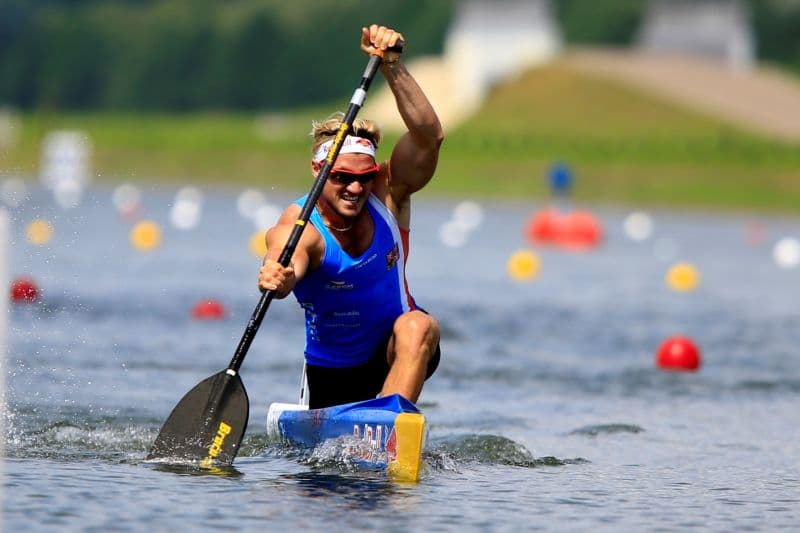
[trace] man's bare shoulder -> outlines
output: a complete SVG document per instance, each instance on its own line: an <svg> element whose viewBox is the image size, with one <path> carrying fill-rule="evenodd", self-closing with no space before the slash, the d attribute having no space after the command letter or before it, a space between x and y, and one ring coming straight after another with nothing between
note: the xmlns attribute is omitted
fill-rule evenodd
<svg viewBox="0 0 800 533"><path fill-rule="evenodd" d="M286 226L284 225L292 226L296 223L301 211L301 207L293 202L285 209L277 221L276 226Z"/></svg>
<svg viewBox="0 0 800 533"><path fill-rule="evenodd" d="M279 251L284 249L292 233L297 226L297 221L301 212L301 207L293 203L286 208L273 227L268 230L266 238L268 249L274 258L278 257ZM324 243L320 234L313 224L307 224L303 226L303 231L294 253L295 259L300 255L308 257L309 264L312 269L317 267L321 260L321 255L324 251Z"/></svg>
<svg viewBox="0 0 800 533"><path fill-rule="evenodd" d="M284 211L270 232L283 236L288 236L297 224L302 208L298 205L292 202ZM319 240L321 242L321 236L313 224L309 224L304 225L304 230L300 242L300 246L310 247L311 246L317 246Z"/></svg>

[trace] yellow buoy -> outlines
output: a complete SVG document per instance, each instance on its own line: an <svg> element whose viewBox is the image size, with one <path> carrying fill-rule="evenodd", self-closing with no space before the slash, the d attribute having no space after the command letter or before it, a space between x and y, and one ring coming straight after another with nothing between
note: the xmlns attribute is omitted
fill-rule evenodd
<svg viewBox="0 0 800 533"><path fill-rule="evenodd" d="M510 277L515 280L520 281L524 281L531 280L538 275L540 268L540 261L537 255L528 250L519 250L511 255L507 263L507 270Z"/></svg>
<svg viewBox="0 0 800 533"><path fill-rule="evenodd" d="M700 282L700 274L694 265L686 262L682 262L674 265L669 269L665 277L666 284L673 290L683 292L689 292L696 289Z"/></svg>
<svg viewBox="0 0 800 533"><path fill-rule="evenodd" d="M265 240L265 231L256 231L251 237L249 243L249 248L252 254L261 259L265 256L267 252L267 248Z"/></svg>
<svg viewBox="0 0 800 533"><path fill-rule="evenodd" d="M36 219L27 226L26 235L29 242L35 245L41 246L49 242L52 237L53 229L51 225L48 221L40 219Z"/></svg>
<svg viewBox="0 0 800 533"><path fill-rule="evenodd" d="M138 251L151 251L160 245L161 239L161 230L158 224L150 220L146 220L136 224L132 229L130 233L130 242Z"/></svg>

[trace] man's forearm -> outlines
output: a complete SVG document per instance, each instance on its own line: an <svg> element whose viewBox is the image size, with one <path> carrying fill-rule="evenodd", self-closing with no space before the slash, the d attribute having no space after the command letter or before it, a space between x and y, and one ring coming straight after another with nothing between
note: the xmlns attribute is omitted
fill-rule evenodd
<svg viewBox="0 0 800 533"><path fill-rule="evenodd" d="M386 63L381 66L381 70L393 93L396 101L398 110L409 132L416 138L416 142L430 143L438 145L443 137L442 126L432 105L414 78L400 61Z"/></svg>

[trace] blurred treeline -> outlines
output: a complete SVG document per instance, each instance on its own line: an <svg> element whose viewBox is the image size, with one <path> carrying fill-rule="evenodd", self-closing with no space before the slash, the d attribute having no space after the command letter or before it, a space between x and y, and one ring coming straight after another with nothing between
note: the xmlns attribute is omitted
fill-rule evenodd
<svg viewBox="0 0 800 533"><path fill-rule="evenodd" d="M141 110L178 111L201 110L276 110L323 103L350 93L354 75L365 63L357 48L360 27L376 21L403 30L409 41L407 56L441 53L456 0L407 0L388 2L357 0L0 0L0 104L27 110ZM646 2L642 0L555 0L556 9L567 44L629 44L634 40ZM760 60L775 63L800 73L800 0L750 0Z"/></svg>

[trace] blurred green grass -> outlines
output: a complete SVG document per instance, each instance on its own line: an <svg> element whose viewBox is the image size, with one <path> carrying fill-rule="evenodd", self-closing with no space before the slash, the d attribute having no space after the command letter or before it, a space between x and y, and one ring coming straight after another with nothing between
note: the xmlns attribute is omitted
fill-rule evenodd
<svg viewBox="0 0 800 533"><path fill-rule="evenodd" d="M436 178L423 194L437 196L530 199L534 201L548 198L547 170L556 160L570 164L575 174L574 197L584 202L800 212L800 144L785 143L744 131L717 119L696 114L615 82L588 77L557 65L532 70L511 82L496 87L480 110L471 119L447 133ZM16 148L5 153L0 170L5 175L36 175L42 138L51 129L82 129L89 133L95 147L93 166L99 181L183 182L278 188L301 193L310 185L308 133L312 119L320 119L345 106L345 102L275 115L194 114L180 115L144 114L23 114Z"/></svg>
<svg viewBox="0 0 800 533"><path fill-rule="evenodd" d="M482 191L504 195L524 194L540 197L548 195L546 176L548 167L557 160L570 164L575 174L574 196L589 201L796 211L800 210L800 145L776 141L737 129L721 121L702 116L614 82L588 77L557 65L530 71L514 82L496 88L480 111L448 138L441 165L443 176L461 175L463 190Z"/></svg>

